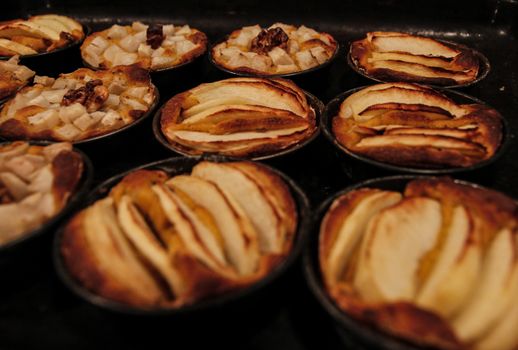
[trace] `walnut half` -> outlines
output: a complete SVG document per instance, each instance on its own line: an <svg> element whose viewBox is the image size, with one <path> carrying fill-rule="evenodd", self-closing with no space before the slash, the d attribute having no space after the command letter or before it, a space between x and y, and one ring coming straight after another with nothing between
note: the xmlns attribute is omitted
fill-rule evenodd
<svg viewBox="0 0 518 350"><path fill-rule="evenodd" d="M262 30L252 41L251 46L251 51L261 54L266 54L274 48L279 47L283 49L287 49L287 43L289 38L282 28L277 27L266 30Z"/></svg>

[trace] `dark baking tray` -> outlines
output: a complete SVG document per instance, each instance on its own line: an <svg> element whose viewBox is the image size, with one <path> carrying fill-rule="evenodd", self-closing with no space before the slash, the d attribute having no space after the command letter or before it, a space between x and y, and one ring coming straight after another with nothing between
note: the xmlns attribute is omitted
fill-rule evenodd
<svg viewBox="0 0 518 350"><path fill-rule="evenodd" d="M349 42L363 37L365 32L375 30L398 30L433 36L467 45L481 52L489 59L492 68L490 74L478 84L459 90L477 98L496 108L508 121L511 134L508 151L483 173L454 175L499 190L513 197L518 197L518 147L515 136L518 129L518 41L518 3L514 0L489 0L471 1L429 0L425 2L409 0L331 0L300 3L294 0L211 1L207 0L174 1L158 0L145 3L132 0L48 0L42 1L20 0L4 0L1 5L0 20L47 12L56 12L75 17L96 31L117 22L122 23L137 19L189 24L207 33L210 41L214 41L238 27L257 23L267 25L280 21L305 24L330 33L340 42L341 52L319 84L303 87L326 103L341 92L372 83L349 68L346 57ZM60 284L53 270L49 250L47 262L38 267L38 272L30 276L20 276L18 283L0 287L0 349L105 349L157 348L159 344L173 348L195 348L203 344L218 348L263 349L359 349L347 335L338 335L332 322L310 294L300 272L296 270L286 278L287 296L265 323L251 322L265 315L243 313L240 329L229 328L226 332L211 332L194 328L180 332L175 327L135 324L124 319L114 320L73 296ZM266 161L295 180L308 195L314 207L331 194L355 183L356 179L383 176L383 169L369 175L358 168L345 169L336 162L333 146L321 136L299 151L281 158ZM170 153L154 139L150 118L139 124L134 140L88 153L94 164L96 183L135 166L170 157ZM157 82L162 103L177 93L202 83L221 79L223 74L210 65L205 55L199 74ZM221 309L221 322L225 322L225 310ZM270 300L260 300L266 306ZM55 66L56 74L61 67Z"/></svg>

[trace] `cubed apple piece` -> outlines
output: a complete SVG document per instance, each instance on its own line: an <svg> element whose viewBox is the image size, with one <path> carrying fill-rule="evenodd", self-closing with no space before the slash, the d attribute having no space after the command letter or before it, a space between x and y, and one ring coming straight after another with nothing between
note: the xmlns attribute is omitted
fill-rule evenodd
<svg viewBox="0 0 518 350"><path fill-rule="evenodd" d="M110 45L110 44L107 40L100 36L96 36L92 41L87 47L87 49L90 49L92 53L93 52L98 55L101 55Z"/></svg>
<svg viewBox="0 0 518 350"><path fill-rule="evenodd" d="M161 57L153 57L151 61L151 67L156 68L168 66L173 64L175 60L173 57L168 56L165 56Z"/></svg>
<svg viewBox="0 0 518 350"><path fill-rule="evenodd" d="M43 96L48 102L53 103L59 103L62 101L63 97L67 91L66 89L61 89L57 90L48 90L42 91L41 96Z"/></svg>
<svg viewBox="0 0 518 350"><path fill-rule="evenodd" d="M310 51L313 56L317 60L319 64L321 64L327 61L329 57L328 54L325 49L319 46L309 49L311 50Z"/></svg>
<svg viewBox="0 0 518 350"><path fill-rule="evenodd" d="M162 29L164 36L169 36L174 35L174 34L176 30L175 26L171 24L167 25L164 25L162 28Z"/></svg>
<svg viewBox="0 0 518 350"><path fill-rule="evenodd" d="M144 87L132 87L126 90L126 93L127 95L135 97L139 99L142 99L148 90L148 87L146 86L142 86Z"/></svg>
<svg viewBox="0 0 518 350"><path fill-rule="evenodd" d="M58 111L55 109L50 109L43 112L38 113L32 116L27 118L30 125L40 130L46 129L50 129L59 124L60 119Z"/></svg>
<svg viewBox="0 0 518 350"><path fill-rule="evenodd" d="M113 63L116 59L119 54L123 54L126 52L117 45L115 44L111 44L104 52L102 56L108 61Z"/></svg>
<svg viewBox="0 0 518 350"><path fill-rule="evenodd" d="M88 113L86 113L74 120L73 124L82 131L89 129L89 128L97 123L97 121L90 117Z"/></svg>
<svg viewBox="0 0 518 350"><path fill-rule="evenodd" d="M153 54L153 50L150 45L144 44L140 44L137 50L139 56L149 57Z"/></svg>
<svg viewBox="0 0 518 350"><path fill-rule="evenodd" d="M128 31L126 27L115 24L108 30L107 35L109 39L121 39L127 35L128 33Z"/></svg>
<svg viewBox="0 0 518 350"><path fill-rule="evenodd" d="M133 30L138 32L142 31L146 31L148 27L148 25L146 25L143 23L139 21L135 21L137 22L133 22L131 26Z"/></svg>
<svg viewBox="0 0 518 350"><path fill-rule="evenodd" d="M275 48L271 50L268 54L271 58L274 64L277 65L293 65L294 63L293 61L286 51L279 47L275 47Z"/></svg>
<svg viewBox="0 0 518 350"><path fill-rule="evenodd" d="M191 33L191 29L189 25L185 25L176 30L176 35L187 35Z"/></svg>
<svg viewBox="0 0 518 350"><path fill-rule="evenodd" d="M47 76L40 76L36 75L33 80L34 84L40 84L46 86L51 86L55 81L55 79Z"/></svg>
<svg viewBox="0 0 518 350"><path fill-rule="evenodd" d="M107 127L111 127L116 125L122 122L122 118L119 114L119 113L113 110L111 110L106 113L106 115L102 118L101 123L102 125Z"/></svg>
<svg viewBox="0 0 518 350"><path fill-rule="evenodd" d="M313 56L310 51L306 50L298 52L295 55L297 63L302 69L309 69L319 64L319 63Z"/></svg>
<svg viewBox="0 0 518 350"><path fill-rule="evenodd" d="M55 130L56 137L62 140L73 140L78 137L81 133L81 132L78 128L71 124L65 124L64 126L60 127Z"/></svg>
<svg viewBox="0 0 518 350"><path fill-rule="evenodd" d="M116 66L121 65L130 65L136 63L138 60L138 55L135 53L127 53L123 51L120 52L120 53L116 55L115 59L111 62Z"/></svg>
<svg viewBox="0 0 518 350"><path fill-rule="evenodd" d="M110 94L107 99L104 103L105 106L111 107L115 107L119 105L120 103L120 96L115 94Z"/></svg>
<svg viewBox="0 0 518 350"><path fill-rule="evenodd" d="M87 112L85 107L79 103L75 103L68 106L61 107L59 110L59 118L65 123L70 123Z"/></svg>
<svg viewBox="0 0 518 350"><path fill-rule="evenodd" d="M120 40L119 45L121 48L127 51L132 53L137 51L139 46L141 43L141 41L137 39L134 35L129 35Z"/></svg>

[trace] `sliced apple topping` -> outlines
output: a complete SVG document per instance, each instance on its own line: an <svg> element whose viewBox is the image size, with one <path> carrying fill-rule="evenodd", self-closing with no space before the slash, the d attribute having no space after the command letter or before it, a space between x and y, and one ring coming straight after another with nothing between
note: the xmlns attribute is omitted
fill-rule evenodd
<svg viewBox="0 0 518 350"><path fill-rule="evenodd" d="M434 84L439 85L453 85L470 83L477 78L480 63L473 51L463 46L438 41L431 38L403 33L389 32L372 32L367 34L365 39L353 42L350 49L350 55L356 66L368 74L383 81L402 81Z"/></svg>
<svg viewBox="0 0 518 350"><path fill-rule="evenodd" d="M383 162L399 165L424 168L459 167L471 166L492 157L499 148L502 138L502 118L495 110L480 104L459 104L438 92L419 85L407 83L387 83L372 86L361 90L349 96L341 103L338 114L332 121L332 131L339 142L355 153Z"/></svg>
<svg viewBox="0 0 518 350"><path fill-rule="evenodd" d="M284 182L279 176L263 166L242 162L222 163L202 162L193 168L192 174L178 175L170 178L165 172L157 170L138 170L127 175L111 190L109 196L96 202L81 212L70 222L64 233L62 251L65 262L71 273L86 287L104 297L135 306L148 308L159 307L176 307L231 290L247 286L263 277L290 252L284 247L291 247L297 220L295 204ZM279 237L275 237L275 242L280 248L274 252L261 249L261 236L255 224L257 213L261 219L268 219L263 215L270 215L275 218ZM268 207L269 213L250 212L244 207L238 192L229 191L226 185L230 183L238 189L243 182L246 189L255 186L256 192L252 194L252 202L261 202ZM135 290L135 282L123 279L123 272L129 270L145 274L155 287L148 295ZM91 213L106 202L111 228L102 227L98 229L98 239L91 231L85 232L85 227L95 227L104 223L100 218L94 223ZM113 252L109 250L119 249L116 266L104 267ZM89 241L88 249L82 247L80 243L87 237ZM97 238L104 247L94 252ZM200 169L210 169L208 179ZM270 181L268 190L264 190L265 178ZM117 244L125 244L122 248L117 248Z"/></svg>
<svg viewBox="0 0 518 350"><path fill-rule="evenodd" d="M518 323L518 310L514 302L518 294L518 275L516 227L518 220L516 203L504 196L493 191L455 182L447 178L425 178L408 182L403 194L372 188L362 188L348 192L335 200L326 213L320 226L319 261L326 290L338 306L353 317L391 335L421 346L443 349L462 349L466 348L500 350L515 349L518 343L515 327Z"/></svg>
<svg viewBox="0 0 518 350"><path fill-rule="evenodd" d="M303 91L292 83L281 79L273 80L258 78L235 78L211 83L203 84L188 91L175 96L166 103L161 116L161 128L170 143L190 154L199 154L205 152L216 152L235 156L258 155L264 154L288 147L309 137L314 133L316 127L315 112L309 104Z"/></svg>

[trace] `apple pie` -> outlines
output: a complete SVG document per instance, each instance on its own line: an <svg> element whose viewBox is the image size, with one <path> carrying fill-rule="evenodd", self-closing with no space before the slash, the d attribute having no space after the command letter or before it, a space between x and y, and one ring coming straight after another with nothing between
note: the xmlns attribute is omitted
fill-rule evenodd
<svg viewBox="0 0 518 350"><path fill-rule="evenodd" d="M264 30L259 25L244 27L231 33L227 40L214 46L211 52L212 57L216 64L231 71L261 75L270 75L285 74L304 71L321 65L332 59L338 48L338 44L330 34L316 31L303 25L298 27L281 23L276 23Z"/></svg>
<svg viewBox="0 0 518 350"><path fill-rule="evenodd" d="M382 162L402 166L424 168L468 167L489 159L496 153L501 144L503 132L502 117L496 110L481 104L459 104L441 93L424 86L407 83L385 83L371 86L349 95L341 104L338 113L332 120L332 131L338 142L352 152Z"/></svg>
<svg viewBox="0 0 518 350"><path fill-rule="evenodd" d="M18 141L12 143L0 145L0 245L5 244L20 237L40 227L61 211L75 192L83 173L83 161L81 155L74 151L70 143L57 143L46 146L32 145L26 142Z"/></svg>
<svg viewBox="0 0 518 350"><path fill-rule="evenodd" d="M135 65L131 66L121 66L105 71L95 71L83 68L67 74L61 74L57 79L38 76L34 78L34 85L23 88L16 96L5 104L0 112L0 136L10 139L34 139L68 141L79 141L109 133L132 123L140 118L152 108L157 98L157 92L151 81L147 70Z"/></svg>
<svg viewBox="0 0 518 350"><path fill-rule="evenodd" d="M18 90L27 85L30 79L34 76L35 72L23 65L19 65L19 56L12 56L9 60L5 61L0 61L0 103L6 98L15 94Z"/></svg>
<svg viewBox="0 0 518 350"><path fill-rule="evenodd" d="M395 32L371 32L366 34L366 38L352 43L350 49L350 57L354 65L367 75L379 80L388 82L393 81L401 81L440 85L467 85L478 77L480 61L472 50L459 44L452 44L435 40L431 38Z"/></svg>
<svg viewBox="0 0 518 350"><path fill-rule="evenodd" d="M307 139L316 132L316 112L309 103L304 92L290 81L282 79L244 78L244 77L203 84L175 96L167 102L162 110L160 122L162 133L174 147L187 154L216 153L234 156L246 156L250 157L267 155L294 145Z"/></svg>
<svg viewBox="0 0 518 350"><path fill-rule="evenodd" d="M235 162L219 163L201 160L190 173L171 177L161 170L137 170L128 174L110 190L108 196L98 200L77 214L66 226L61 243L61 253L66 267L71 275L88 290L105 298L134 307L147 308L175 308L220 294L247 287L265 276L284 260L291 250L297 226L297 209L288 187L280 176L262 165L250 162Z"/></svg>
<svg viewBox="0 0 518 350"><path fill-rule="evenodd" d="M18 55L22 56L50 52L67 46L83 39L85 35L83 27L80 23L69 17L53 14L47 14L29 17L28 20L18 19L0 22L0 56L11 56Z"/></svg>
<svg viewBox="0 0 518 350"><path fill-rule="evenodd" d="M129 65L137 63L146 69L157 70L174 67L191 61L205 52L207 45L207 38L205 34L187 25L180 26L153 24L147 25L140 22L134 22L130 25L124 26L116 24L105 30L91 34L85 40L81 47L81 53L84 61L93 67L105 69L121 65Z"/></svg>
<svg viewBox="0 0 518 350"><path fill-rule="evenodd" d="M518 303L518 261L517 218L518 208L516 202L500 193L471 185L458 183L448 178L429 178L410 181L402 193L374 188L360 188L340 196L332 203L320 226L319 260L325 288L338 307L351 317L390 335L426 348L446 349L511 350L518 347Z"/></svg>

